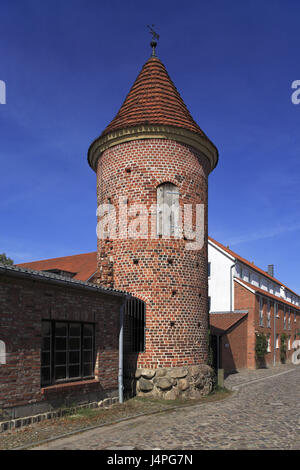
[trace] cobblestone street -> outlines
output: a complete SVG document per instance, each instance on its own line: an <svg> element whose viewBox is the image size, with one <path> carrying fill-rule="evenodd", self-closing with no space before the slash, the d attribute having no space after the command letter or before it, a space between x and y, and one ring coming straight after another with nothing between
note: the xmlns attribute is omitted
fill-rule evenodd
<svg viewBox="0 0 300 470"><path fill-rule="evenodd" d="M165 412L159 415L139 417L125 422L103 427L41 445L34 448L41 450L45 449L54 450L70 449L93 450L110 449L114 450L129 449L149 450L158 449L164 450L173 449L189 450L200 449L300 449L300 366L286 366L275 370L265 370L249 372L229 376L225 385L235 390L234 394L229 398L223 401L192 406L188 408Z"/></svg>

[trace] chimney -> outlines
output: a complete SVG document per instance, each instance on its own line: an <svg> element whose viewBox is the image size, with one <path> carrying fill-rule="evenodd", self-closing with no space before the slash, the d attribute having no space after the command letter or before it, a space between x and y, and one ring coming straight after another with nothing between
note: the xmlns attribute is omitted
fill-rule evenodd
<svg viewBox="0 0 300 470"><path fill-rule="evenodd" d="M268 265L268 271L267 271L270 276L274 277L274 265L272 264L273 265Z"/></svg>

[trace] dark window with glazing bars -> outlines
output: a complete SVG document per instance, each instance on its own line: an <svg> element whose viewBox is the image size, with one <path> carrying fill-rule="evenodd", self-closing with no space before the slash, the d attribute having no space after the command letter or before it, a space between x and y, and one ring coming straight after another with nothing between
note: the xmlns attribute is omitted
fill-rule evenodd
<svg viewBox="0 0 300 470"><path fill-rule="evenodd" d="M126 338L125 341L126 346L125 347L127 351L132 352L143 352L145 349L145 304L142 300L138 299L130 299L126 301L125 311L124 326Z"/></svg>
<svg viewBox="0 0 300 470"><path fill-rule="evenodd" d="M95 339L94 324L89 323L42 320L42 339L41 362L41 386L51 385L58 382L79 380L85 378L90 378L94 377L95 354Z"/></svg>

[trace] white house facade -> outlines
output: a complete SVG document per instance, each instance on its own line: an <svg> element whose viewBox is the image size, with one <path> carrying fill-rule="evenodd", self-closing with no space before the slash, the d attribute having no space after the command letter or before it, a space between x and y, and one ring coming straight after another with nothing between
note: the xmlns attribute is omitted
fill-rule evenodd
<svg viewBox="0 0 300 470"><path fill-rule="evenodd" d="M251 285L278 297L278 300L289 302L297 307L300 307L300 296L284 285L267 272L265 272L253 264L239 256L227 247L209 237L208 242L208 261L209 265L208 290L210 308L210 312L230 312L240 308L235 302L234 295L234 278Z"/></svg>

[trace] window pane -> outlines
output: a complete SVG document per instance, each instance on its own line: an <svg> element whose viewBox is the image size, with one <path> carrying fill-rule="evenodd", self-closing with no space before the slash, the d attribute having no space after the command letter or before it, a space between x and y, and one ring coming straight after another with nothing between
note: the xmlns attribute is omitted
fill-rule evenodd
<svg viewBox="0 0 300 470"><path fill-rule="evenodd" d="M75 336L80 337L81 333L81 325L79 324L77 324L73 323L75 324L70 324L69 333L70 336Z"/></svg>
<svg viewBox="0 0 300 470"><path fill-rule="evenodd" d="M80 362L80 352L70 352L69 355L69 364L79 364Z"/></svg>
<svg viewBox="0 0 300 470"><path fill-rule="evenodd" d="M45 337L47 338L42 338L42 350L45 351L49 351L50 349L50 337Z"/></svg>
<svg viewBox="0 0 300 470"><path fill-rule="evenodd" d="M45 353L44 351L41 356L41 365L44 366L49 366L50 364L50 352Z"/></svg>
<svg viewBox="0 0 300 470"><path fill-rule="evenodd" d="M84 364L83 371L83 376L92 376L93 374L93 365L91 364Z"/></svg>
<svg viewBox="0 0 300 470"><path fill-rule="evenodd" d="M86 325L84 325L83 334L85 336L93 336L93 329L94 331L93 325L84 324Z"/></svg>
<svg viewBox="0 0 300 470"><path fill-rule="evenodd" d="M66 350L67 342L66 343L66 338L56 338L55 341L55 349L58 350Z"/></svg>
<svg viewBox="0 0 300 470"><path fill-rule="evenodd" d="M50 367L42 367L41 372L41 383L42 385L49 384L51 379L50 378Z"/></svg>
<svg viewBox="0 0 300 470"><path fill-rule="evenodd" d="M55 335L58 336L67 336L67 324L65 323L61 323L57 322L55 325Z"/></svg>
<svg viewBox="0 0 300 470"><path fill-rule="evenodd" d="M50 336L51 332L51 322L49 321L42 321L42 336Z"/></svg>
<svg viewBox="0 0 300 470"><path fill-rule="evenodd" d="M56 352L55 357L55 364L58 365L65 365L67 361L66 360L66 352Z"/></svg>
<svg viewBox="0 0 300 470"><path fill-rule="evenodd" d="M84 351L83 356L83 361L84 363L88 362L92 362L92 351Z"/></svg>
<svg viewBox="0 0 300 470"><path fill-rule="evenodd" d="M69 367L69 378L73 378L81 376L80 375L80 366L78 365L73 365Z"/></svg>
<svg viewBox="0 0 300 470"><path fill-rule="evenodd" d="M57 380L66 378L66 367L64 366L57 366L59 367L55 367L55 377Z"/></svg>
<svg viewBox="0 0 300 470"><path fill-rule="evenodd" d="M69 349L72 350L79 350L80 348L80 338L70 338L69 341Z"/></svg>
<svg viewBox="0 0 300 470"><path fill-rule="evenodd" d="M86 349L92 349L93 345L93 338L91 337L84 337L83 342L83 348Z"/></svg>

